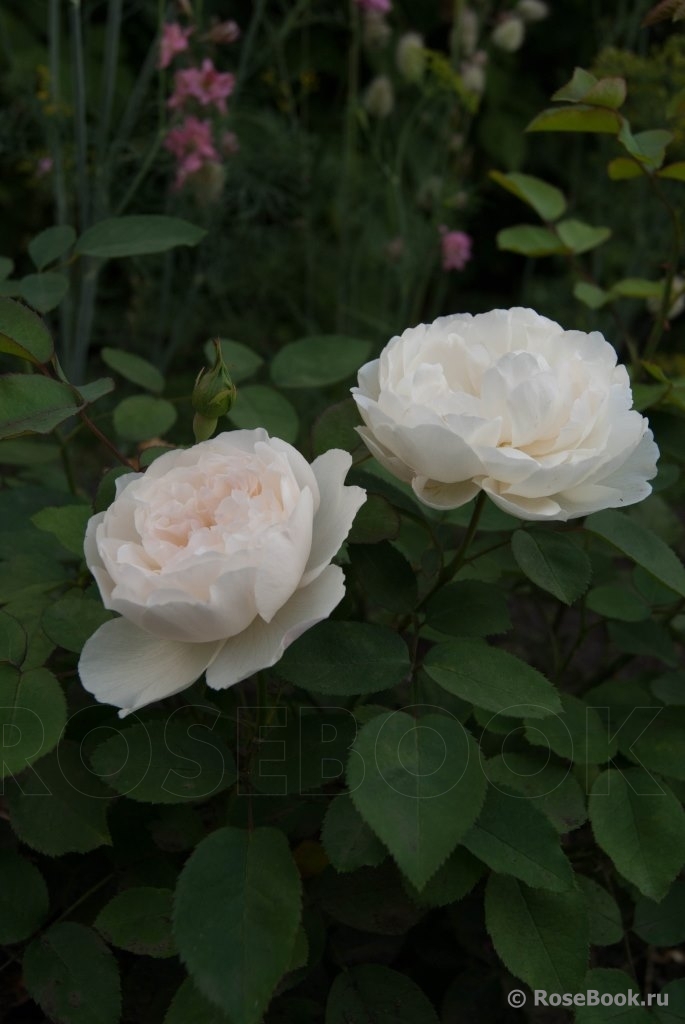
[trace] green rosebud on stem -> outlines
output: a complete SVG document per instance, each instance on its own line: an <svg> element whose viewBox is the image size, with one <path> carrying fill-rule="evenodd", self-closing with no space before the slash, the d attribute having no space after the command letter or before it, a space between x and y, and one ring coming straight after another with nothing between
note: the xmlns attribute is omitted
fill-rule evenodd
<svg viewBox="0 0 685 1024"><path fill-rule="evenodd" d="M236 398L236 389L224 362L219 339L213 341L215 352L215 362L210 370L202 369L196 379L192 394L192 405L196 414L193 423L196 440L205 440L212 436L219 417L226 415L230 410Z"/></svg>
<svg viewBox="0 0 685 1024"><path fill-rule="evenodd" d="M217 425L217 419L213 418L208 418L196 412L193 419L193 430L196 443L210 439L213 435Z"/></svg>

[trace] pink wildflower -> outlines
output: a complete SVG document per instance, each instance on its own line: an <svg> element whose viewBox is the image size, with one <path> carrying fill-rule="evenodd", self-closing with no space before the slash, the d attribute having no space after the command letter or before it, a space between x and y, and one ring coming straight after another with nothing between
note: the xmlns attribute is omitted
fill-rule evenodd
<svg viewBox="0 0 685 1024"><path fill-rule="evenodd" d="M35 171L36 177L41 178L46 176L52 172L53 168L53 159L49 156L44 156L37 161Z"/></svg>
<svg viewBox="0 0 685 1024"><path fill-rule="evenodd" d="M183 28L178 22L171 22L164 25L160 42L160 49L157 66L160 70L169 66L176 55L188 49L189 45L188 40L194 29L193 27Z"/></svg>
<svg viewBox="0 0 685 1024"><path fill-rule="evenodd" d="M389 13L392 8L392 0L355 0L358 6L365 12L371 12L383 14Z"/></svg>
<svg viewBox="0 0 685 1024"><path fill-rule="evenodd" d="M168 106L173 109L184 106L187 100L193 99L203 106L213 105L222 113L226 113L226 99L232 94L235 84L235 77L231 72L223 73L217 71L211 59L206 58L200 67L188 68L176 72L174 93L168 101Z"/></svg>
<svg viewBox="0 0 685 1024"><path fill-rule="evenodd" d="M212 137L212 127L210 122L201 120L189 115L182 124L170 130L164 142L165 147L177 158L177 174L175 184L176 189L181 188L189 176L202 169L205 164L212 162L219 162L219 155L215 148Z"/></svg>
<svg viewBox="0 0 685 1024"><path fill-rule="evenodd" d="M442 248L442 266L445 271L455 270L462 271L472 256L472 238L463 231L450 231L445 225L441 225L439 229L442 236L441 242Z"/></svg>
<svg viewBox="0 0 685 1024"><path fill-rule="evenodd" d="M220 142L220 147L223 153L227 156L231 156L237 154L240 149L240 142L238 136L233 131L227 131L222 134Z"/></svg>

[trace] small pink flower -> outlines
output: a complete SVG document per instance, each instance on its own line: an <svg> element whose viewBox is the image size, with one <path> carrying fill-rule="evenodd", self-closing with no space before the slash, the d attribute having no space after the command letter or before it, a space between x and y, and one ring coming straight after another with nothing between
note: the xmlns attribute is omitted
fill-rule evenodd
<svg viewBox="0 0 685 1024"><path fill-rule="evenodd" d="M219 162L219 155L215 148L212 137L212 127L210 122L189 115L182 124L170 130L164 142L164 146L177 158L177 174L174 188L181 188L189 176L197 172L206 164L210 162Z"/></svg>
<svg viewBox="0 0 685 1024"><path fill-rule="evenodd" d="M233 131L226 131L221 135L220 145L221 151L227 156L231 156L237 154L240 149L240 142L238 136Z"/></svg>
<svg viewBox="0 0 685 1024"><path fill-rule="evenodd" d="M35 169L36 177L41 178L50 174L53 169L53 159L49 156L44 156L37 161Z"/></svg>
<svg viewBox="0 0 685 1024"><path fill-rule="evenodd" d="M392 8L392 0L355 0L358 6L365 12L371 12L383 14L389 13Z"/></svg>
<svg viewBox="0 0 685 1024"><path fill-rule="evenodd" d="M446 271L454 270L461 271L472 258L472 238L463 231L450 231L444 224L438 228L441 234L442 258L442 268Z"/></svg>
<svg viewBox="0 0 685 1024"><path fill-rule="evenodd" d="M188 68L176 72L174 93L168 101L168 106L173 109L184 106L187 100L193 99L203 106L214 105L220 113L226 113L226 100L231 94L235 86L235 77L231 72L223 73L217 71L211 59L206 58L200 68Z"/></svg>
<svg viewBox="0 0 685 1024"><path fill-rule="evenodd" d="M171 22L164 25L160 42L160 49L157 66L160 70L169 66L176 55L187 50L189 45L188 40L194 29L193 27L183 28L178 22Z"/></svg>

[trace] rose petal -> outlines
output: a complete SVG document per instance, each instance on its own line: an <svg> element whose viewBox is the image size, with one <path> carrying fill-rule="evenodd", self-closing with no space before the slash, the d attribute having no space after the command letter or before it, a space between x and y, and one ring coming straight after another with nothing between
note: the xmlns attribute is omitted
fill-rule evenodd
<svg viewBox="0 0 685 1024"><path fill-rule="evenodd" d="M415 477L412 483L412 489L419 499L428 506L435 509L444 510L458 508L472 500L480 492L480 486L470 481L452 484L445 484L423 477Z"/></svg>
<svg viewBox="0 0 685 1024"><path fill-rule="evenodd" d="M345 592L343 571L338 567L329 565L312 583L296 592L269 624L258 618L240 635L228 640L216 658L207 670L207 684L214 689L225 689L247 678L259 670L274 665L289 645L310 627L326 618L341 601Z"/></svg>
<svg viewBox="0 0 685 1024"><path fill-rule="evenodd" d="M184 643L171 640L160 640L139 629L126 619L120 618L104 623L86 642L79 661L79 673L83 686L100 702L120 707L120 718L155 701L174 695L192 685L202 674L223 646L223 641L216 643Z"/></svg>
<svg viewBox="0 0 685 1024"><path fill-rule="evenodd" d="M311 465L317 480L321 497L321 503L314 520L314 529L311 550L300 585L306 586L323 571L325 567L337 553L348 534L356 513L366 500L366 493L362 488L355 486L345 486L344 481L353 459L349 453L339 449L333 449L318 457Z"/></svg>

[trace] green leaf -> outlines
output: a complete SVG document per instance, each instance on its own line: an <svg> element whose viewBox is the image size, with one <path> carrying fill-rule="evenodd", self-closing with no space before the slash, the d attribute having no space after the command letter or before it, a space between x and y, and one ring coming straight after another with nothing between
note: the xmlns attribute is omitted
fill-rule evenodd
<svg viewBox="0 0 685 1024"><path fill-rule="evenodd" d="M357 726L353 715L344 708L299 707L299 711L277 716L274 726L262 728L259 751L251 760L249 775L250 782L257 791L274 797L294 793L302 795L310 794L337 779L342 780L348 750L354 740Z"/></svg>
<svg viewBox="0 0 685 1024"><path fill-rule="evenodd" d="M636 278L627 278L619 281L614 284L611 289L611 294L622 297L638 298L645 299L651 297L660 297L663 289L663 283L660 281L651 281L646 279Z"/></svg>
<svg viewBox="0 0 685 1024"><path fill-rule="evenodd" d="M685 763L683 759L682 745L685 732L685 707L676 707L660 708L636 708L621 728L619 736L620 750L629 758L647 769L685 782Z"/></svg>
<svg viewBox="0 0 685 1024"><path fill-rule="evenodd" d="M175 955L176 950L172 933L173 892L167 889L147 887L138 887L125 890L116 896L101 910L94 923L96 929L108 943L136 954L160 958L167 958Z"/></svg>
<svg viewBox="0 0 685 1024"><path fill-rule="evenodd" d="M325 870L317 879L311 893L322 909L336 921L354 929L379 935L403 935L413 928L425 911L416 904L408 896L399 871L391 860L387 860L382 866L374 868L368 866L347 874L339 874L331 868Z"/></svg>
<svg viewBox="0 0 685 1024"><path fill-rule="evenodd" d="M591 574L591 566L588 556L576 545L560 534L551 534L541 531L518 530L512 536L512 551L517 563L526 576L535 584L569 606L582 595L589 585Z"/></svg>
<svg viewBox="0 0 685 1024"><path fill-rule="evenodd" d="M366 544L352 553L351 559L356 579L370 604L377 604L386 609L397 614L410 614L417 602L416 576L410 565L399 551L386 541L380 541L372 544Z"/></svg>
<svg viewBox="0 0 685 1024"><path fill-rule="evenodd" d="M5 611L0 610L0 663L6 662L19 667L24 659L27 647L27 635L25 630L19 622Z"/></svg>
<svg viewBox="0 0 685 1024"><path fill-rule="evenodd" d="M0 853L0 876L2 880L0 891L0 944L11 945L28 939L44 923L49 911L49 896L47 887L41 872L31 862L8 849L2 849Z"/></svg>
<svg viewBox="0 0 685 1024"><path fill-rule="evenodd" d="M526 722L526 737L529 743L550 748L559 756L572 762L584 764L596 764L605 763L616 751L617 742L609 742L608 730L596 710L580 699L569 694L561 694L561 701L563 709L562 714L548 717L544 721L534 720Z"/></svg>
<svg viewBox="0 0 685 1024"><path fill-rule="evenodd" d="M162 436L176 423L177 413L173 404L162 398L141 395L126 398L115 407L113 421L115 430L121 438L131 441L142 441Z"/></svg>
<svg viewBox="0 0 685 1024"><path fill-rule="evenodd" d="M352 695L372 693L396 686L409 674L410 666L409 654L404 640L394 631L386 627L374 624L328 620L321 623L306 632L288 648L276 668L278 675L289 682L317 693L340 695Z"/></svg>
<svg viewBox="0 0 685 1024"><path fill-rule="evenodd" d="M349 872L365 866L378 866L385 858L388 852L356 809L352 800L348 794L340 794L332 800L325 815L321 837L322 843L331 864L338 872Z"/></svg>
<svg viewBox="0 0 685 1024"><path fill-rule="evenodd" d="M668 983L662 990L661 997L668 1000L668 1006L655 1006L651 1011L654 1019L660 1024L681 1024L685 1019L685 979L678 979Z"/></svg>
<svg viewBox="0 0 685 1024"><path fill-rule="evenodd" d="M106 610L99 601L72 594L67 595L48 605L44 611L41 620L41 626L46 636L57 645L78 655L88 639L100 626L113 617L112 613Z"/></svg>
<svg viewBox="0 0 685 1024"><path fill-rule="evenodd" d="M113 370L129 381L153 393L158 393L163 390L165 382L163 376L157 368L145 359L132 353L119 349L106 347L101 350L100 354L104 362Z"/></svg>
<svg viewBox="0 0 685 1024"><path fill-rule="evenodd" d="M557 188L536 177L512 172L504 173L492 170L489 174L490 178L533 208L538 215L545 221L555 221L566 211L566 200L562 192Z"/></svg>
<svg viewBox="0 0 685 1024"><path fill-rule="evenodd" d="M91 515L91 509L89 505L77 505L55 506L47 507L36 513L31 518L32 523L43 531L53 534L68 551L83 558L83 544L86 526Z"/></svg>
<svg viewBox="0 0 685 1024"><path fill-rule="evenodd" d="M235 759L225 742L211 731L214 724L206 725L177 717L163 721L151 721L134 725L123 729L95 748L91 756L91 763L97 774L111 788L130 799L145 803L172 804L208 798L230 787L236 779Z"/></svg>
<svg viewBox="0 0 685 1024"><path fill-rule="evenodd" d="M631 158L623 157L618 157L611 160L607 166L607 172L610 179L615 181L628 180L643 176L646 172L639 162Z"/></svg>
<svg viewBox="0 0 685 1024"><path fill-rule="evenodd" d="M660 167L664 159L666 146L673 140L673 133L663 129L655 129L643 131L633 135L626 122L624 123L619 134L618 140L634 159L645 165L647 169L655 170Z"/></svg>
<svg viewBox="0 0 685 1024"><path fill-rule="evenodd" d="M80 654L86 642L102 624L108 622L113 616L111 612L102 607L100 602L71 594L67 594L45 608L40 622L46 636L56 645L72 651L76 654Z"/></svg>
<svg viewBox="0 0 685 1024"><path fill-rule="evenodd" d="M611 298L610 293L594 285L584 281L578 281L574 286L573 292L574 296L585 305L594 310L603 307Z"/></svg>
<svg viewBox="0 0 685 1024"><path fill-rule="evenodd" d="M617 109L625 102L626 94L626 83L624 79L619 77L607 77L598 80L595 76L581 68L577 67L570 82L555 93L551 98L555 101L559 101L576 103L582 102L588 105Z"/></svg>
<svg viewBox="0 0 685 1024"><path fill-rule="evenodd" d="M275 829L262 827L249 832L233 828L221 828L201 842L183 868L177 885L174 914L174 929L181 957L200 991L226 1011L233 1024L258 1024L278 982L289 966L301 915L301 882L284 835Z"/></svg>
<svg viewBox="0 0 685 1024"><path fill-rule="evenodd" d="M110 795L83 762L79 745L70 741L61 740L58 749L42 759L30 772L23 774L7 786L7 800L12 827L22 841L47 856L59 856L71 852L84 853L111 842L106 817Z"/></svg>
<svg viewBox="0 0 685 1024"><path fill-rule="evenodd" d="M432 877L423 889L419 890L408 882L406 884L407 891L413 901L423 907L429 908L446 906L460 900L470 892L483 875L485 866L462 847L457 847Z"/></svg>
<svg viewBox="0 0 685 1024"><path fill-rule="evenodd" d="M586 104L603 107L616 110L622 106L626 98L627 88L625 79L618 77L608 77L601 79L585 93L583 99Z"/></svg>
<svg viewBox="0 0 685 1024"><path fill-rule="evenodd" d="M47 364L55 353L52 339L43 321L33 312L18 302L8 298L0 298L0 351L26 359L35 364Z"/></svg>
<svg viewBox="0 0 685 1024"><path fill-rule="evenodd" d="M573 884L573 874L570 863L561 849L558 834L541 810L528 798L508 793L490 784L483 808L475 825L463 840L463 845L494 871L515 877L534 887L559 892L567 891Z"/></svg>
<svg viewBox="0 0 685 1024"><path fill-rule="evenodd" d="M76 391L66 384L45 377L32 374L6 374L0 378L0 439L16 436L27 433L48 433L61 423L74 416L82 406Z"/></svg>
<svg viewBox="0 0 685 1024"><path fill-rule="evenodd" d="M553 101L568 102L578 102L582 101L586 94L597 84L598 80L594 75L582 68L575 67L571 80L553 94L551 98Z"/></svg>
<svg viewBox="0 0 685 1024"><path fill-rule="evenodd" d="M680 803L662 780L656 781L643 769L635 767L622 770L611 769L604 772L595 781L589 801L590 818L596 842L613 861L618 871L645 895L655 900L661 900L685 862L685 811Z"/></svg>
<svg viewBox="0 0 685 1024"><path fill-rule="evenodd" d="M679 595L685 598L685 568L675 554L663 541L647 528L622 513L611 510L608 510L590 515L585 521L585 529L604 539L634 561L659 581Z"/></svg>
<svg viewBox="0 0 685 1024"><path fill-rule="evenodd" d="M657 902L643 896L636 902L633 931L649 945L665 947L677 946L685 941L685 880L675 882L661 901Z"/></svg>
<svg viewBox="0 0 685 1024"><path fill-rule="evenodd" d="M505 593L498 586L473 580L461 580L441 588L429 601L426 608L426 622L429 627L441 633L454 636L471 636L482 637L505 633L512 628Z"/></svg>
<svg viewBox="0 0 685 1024"><path fill-rule="evenodd" d="M685 161L679 161L661 168L657 173L658 177L672 180L685 181Z"/></svg>
<svg viewBox="0 0 685 1024"><path fill-rule="evenodd" d="M613 110L584 105L576 105L556 108L548 108L535 117L526 127L526 131L557 131L603 133L617 135L623 122L622 117Z"/></svg>
<svg viewBox="0 0 685 1024"><path fill-rule="evenodd" d="M575 219L567 219L556 224L556 229L563 244L575 254L581 254L591 250L602 244L610 238L612 233L610 228L602 227L595 227Z"/></svg>
<svg viewBox="0 0 685 1024"><path fill-rule="evenodd" d="M76 231L70 225L59 225L48 228L33 238L29 243L28 248L29 254L38 271L42 271L47 266L57 260L69 250L76 240Z"/></svg>
<svg viewBox="0 0 685 1024"><path fill-rule="evenodd" d="M3 281L8 278L14 269L14 261L7 257L0 256L0 281Z"/></svg>
<svg viewBox="0 0 685 1024"><path fill-rule="evenodd" d="M639 1005L643 998L636 983L623 971L610 968L594 968L588 972L583 982L578 986L578 990L584 993L590 991L597 993L598 1002L604 996L622 995L626 997L626 1004L630 993L638 993L638 1006L622 1005L603 1005L579 1006L575 1012L575 1024L605 1024L614 1020L622 1024L650 1024L652 1017L646 1010Z"/></svg>
<svg viewBox="0 0 685 1024"><path fill-rule="evenodd" d="M587 594L586 605L592 611L606 618L629 622L636 622L648 618L650 614L650 608L637 592L620 584L605 584L594 588Z"/></svg>
<svg viewBox="0 0 685 1024"><path fill-rule="evenodd" d="M329 993L326 1006L325 1024L438 1024L438 1017L431 1003L414 981L405 975L382 965L369 964L354 967L340 973L335 979Z"/></svg>
<svg viewBox="0 0 685 1024"><path fill-rule="evenodd" d="M32 274L25 277L19 282L19 294L28 304L40 313L46 313L56 308L67 293L69 286L68 278L63 274L55 272L45 272L37 274Z"/></svg>
<svg viewBox="0 0 685 1024"><path fill-rule="evenodd" d="M121 1012L121 1000L119 976L116 960L96 933L80 924L72 922L63 922L53 926L30 945L26 951L23 963L25 985L30 995L41 1007L50 1020L67 1024L118 1024Z"/></svg>
<svg viewBox="0 0 685 1024"><path fill-rule="evenodd" d="M375 545L382 541L395 539L400 532L401 522L399 514L388 500L377 494L370 494L356 516L348 537L348 544Z"/></svg>
<svg viewBox="0 0 685 1024"><path fill-rule="evenodd" d="M271 363L271 379L276 386L286 388L306 388L327 386L351 378L362 364L366 363L372 348L369 342L342 335L318 335L305 338L287 345L276 354Z"/></svg>
<svg viewBox="0 0 685 1024"><path fill-rule="evenodd" d="M584 794L570 767L554 762L546 752L542 757L535 752L515 753L507 750L506 754L502 753L483 762L483 769L489 782L494 786L507 792L513 791L537 802L535 806L541 810L559 833L564 834L581 826L587 819Z"/></svg>
<svg viewBox="0 0 685 1024"><path fill-rule="evenodd" d="M541 673L506 651L493 647L479 640L463 638L437 645L429 653L423 664L428 675L449 692L470 703L496 713L502 712L515 717L541 718L561 711L561 703L554 687Z"/></svg>
<svg viewBox="0 0 685 1024"><path fill-rule="evenodd" d="M78 393L86 404L91 404L113 391L115 386L113 380L108 378L100 378L84 385L80 385L78 389Z"/></svg>
<svg viewBox="0 0 685 1024"><path fill-rule="evenodd" d="M685 672L679 671L673 671L665 674L652 681L650 685L651 690L655 697L665 705L685 705Z"/></svg>
<svg viewBox="0 0 685 1024"><path fill-rule="evenodd" d="M164 1019L164 1024L208 1024L232 1024L228 1017L220 1010L207 1000L195 987L191 979L186 979L176 993Z"/></svg>
<svg viewBox="0 0 685 1024"><path fill-rule="evenodd" d="M361 421L358 409L353 399L349 398L326 409L315 421L312 430L312 447L315 455L320 455L332 448L340 448L351 452L358 448L362 443L356 428L360 425Z"/></svg>
<svg viewBox="0 0 685 1024"><path fill-rule="evenodd" d="M498 248L502 250L515 252L526 256L535 257L564 253L564 246L554 232L547 228L531 225L518 225L500 230L496 237Z"/></svg>
<svg viewBox="0 0 685 1024"><path fill-rule="evenodd" d="M263 364L264 360L257 352L242 343L229 339L219 338L222 357L235 384L253 376ZM215 360L214 349L214 343L210 340L204 345L203 352L208 365L213 365Z"/></svg>
<svg viewBox="0 0 685 1024"><path fill-rule="evenodd" d="M608 628L609 638L621 651L638 656L653 657L658 658L671 667L677 666L680 662L680 656L666 627L652 619L642 621L628 625L622 622L615 621L609 623Z"/></svg>
<svg viewBox="0 0 685 1024"><path fill-rule="evenodd" d="M362 728L353 747L348 766L348 783L352 799L357 809L390 851L402 871L417 889L422 889L453 850L476 819L485 795L486 781L480 767L476 744L459 722L445 715L433 714L417 719L404 712L389 712L375 717Z"/></svg>
<svg viewBox="0 0 685 1024"><path fill-rule="evenodd" d="M591 944L602 946L612 945L622 940L624 933L620 909L613 896L602 886L592 879L582 875L577 875L576 879L579 887L585 898L589 919L589 935Z"/></svg>
<svg viewBox="0 0 685 1024"><path fill-rule="evenodd" d="M84 232L77 241L76 252L82 255L104 258L115 258L164 252L182 245L195 246L203 239L207 231L179 218L156 215L138 216L134 215L107 219L95 224Z"/></svg>
<svg viewBox="0 0 685 1024"><path fill-rule="evenodd" d="M295 443L299 429L298 415L292 404L276 390L268 386L260 385L250 385L238 390L236 401L227 416L238 429L253 429L261 426L272 436L278 437L290 443Z"/></svg>
<svg viewBox="0 0 685 1024"><path fill-rule="evenodd" d="M45 668L33 669L22 673L12 665L0 664L0 778L22 772L29 765L51 751L59 741L67 719L65 698L57 679Z"/></svg>
<svg viewBox="0 0 685 1024"><path fill-rule="evenodd" d="M494 874L489 877L485 895L486 926L498 954L510 972L533 988L561 994L579 992L586 971L589 949L587 912L583 895L575 887L561 893L532 889L516 879Z"/></svg>

